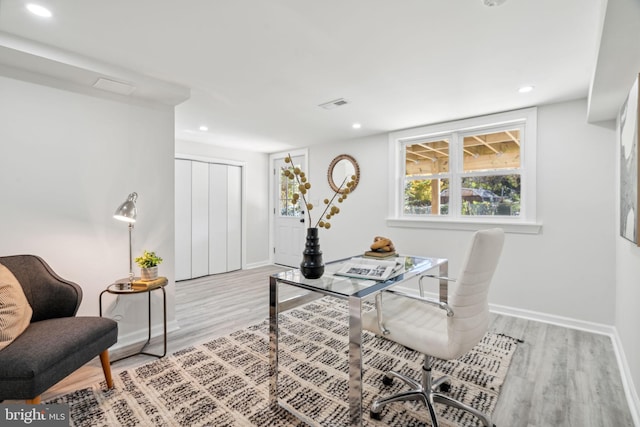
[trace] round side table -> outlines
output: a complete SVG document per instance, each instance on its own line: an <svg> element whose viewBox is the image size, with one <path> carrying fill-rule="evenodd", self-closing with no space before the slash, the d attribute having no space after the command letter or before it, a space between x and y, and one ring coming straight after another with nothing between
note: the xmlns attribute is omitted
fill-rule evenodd
<svg viewBox="0 0 640 427"><path fill-rule="evenodd" d="M146 341L138 352L111 361L111 363L141 354L161 358L165 356L167 351L167 320L166 297L165 287L168 282L166 278L159 278L165 280L158 283L155 280L153 287L145 288L138 288L132 287L130 283L117 282L110 285L100 293L99 300L99 313L102 318L102 305L103 295L107 293L119 295L130 295L147 293L148 299L148 336ZM152 326L151 319L151 293L157 290L161 290L163 299L163 334L164 346L162 354L149 353L144 351L151 339L151 330Z"/></svg>

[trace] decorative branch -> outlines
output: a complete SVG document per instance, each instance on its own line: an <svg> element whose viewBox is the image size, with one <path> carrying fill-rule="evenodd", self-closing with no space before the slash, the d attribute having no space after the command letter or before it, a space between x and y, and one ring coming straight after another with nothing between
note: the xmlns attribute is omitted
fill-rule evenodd
<svg viewBox="0 0 640 427"><path fill-rule="evenodd" d="M314 228L318 227L328 229L332 226L328 220L341 211L334 203L334 201L338 196L338 202L342 203L346 198L354 184L356 177L351 175L351 181L346 177L330 199L324 199L325 208L315 224ZM309 225L313 224L311 213L314 205L307 201L306 195L311 186L304 172L298 167L294 166L292 158L289 153L285 159L285 163L291 164L290 168L284 171L284 175L288 178L296 181L299 193L292 194L292 201L294 204L299 202L301 196L302 200L307 210L307 215L309 219Z"/></svg>

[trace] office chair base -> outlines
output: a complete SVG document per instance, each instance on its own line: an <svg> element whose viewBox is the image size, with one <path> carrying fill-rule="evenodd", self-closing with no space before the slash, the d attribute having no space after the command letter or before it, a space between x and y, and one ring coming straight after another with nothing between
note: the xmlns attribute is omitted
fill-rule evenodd
<svg viewBox="0 0 640 427"><path fill-rule="evenodd" d="M383 378L383 384L387 385L391 385L395 377L409 386L410 390L398 393L391 396L377 398L372 402L370 412L371 418L381 420L381 412L384 406L390 403L400 401L409 401L418 400L425 404L429 411L433 427L438 427L438 422L435 412L434 403L439 403L461 409L468 412L481 420L485 427L495 427L487 415L479 411L440 392L440 391L447 392L450 388L450 379L446 376L441 377L434 381L432 378L431 367L431 356L425 356L422 378L422 384L416 381L395 371L389 371Z"/></svg>

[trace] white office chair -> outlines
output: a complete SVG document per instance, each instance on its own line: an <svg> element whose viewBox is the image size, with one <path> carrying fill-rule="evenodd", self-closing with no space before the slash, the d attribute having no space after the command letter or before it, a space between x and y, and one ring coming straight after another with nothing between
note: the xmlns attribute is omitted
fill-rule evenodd
<svg viewBox="0 0 640 427"><path fill-rule="evenodd" d="M433 403L439 403L463 409L480 419L485 426L493 426L489 416L438 391L448 391L450 379L446 376L433 381L431 373L432 357L447 360L459 358L480 342L487 330L489 321L488 300L489 285L497 265L504 241L504 233L500 228L475 232L458 277L456 286L448 302L416 296L390 290L377 295L376 309L363 314L363 328L424 354L423 375L420 383L394 371L387 372L383 380L386 385L390 385L395 377L407 384L412 389L392 396L374 399L369 412L373 418L380 419L383 406L395 401L420 400L427 406L434 427L438 426ZM422 296L422 283L424 276L420 278L420 290Z"/></svg>

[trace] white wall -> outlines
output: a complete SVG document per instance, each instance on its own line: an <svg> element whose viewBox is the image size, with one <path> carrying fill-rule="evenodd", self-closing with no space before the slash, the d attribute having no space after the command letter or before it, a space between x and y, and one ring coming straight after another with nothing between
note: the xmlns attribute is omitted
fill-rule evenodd
<svg viewBox="0 0 640 427"><path fill-rule="evenodd" d="M640 248L620 236L619 197L616 201L616 223L615 227L616 245L616 304L615 323L620 343L624 351L622 355L625 359L633 384L630 384L637 411L640 411L640 403L638 387L640 387L640 335L637 328L640 323L640 311L638 307L640 300ZM618 160L620 154L619 138L616 142L616 155ZM616 177L619 177L619 161L617 161ZM617 179L615 189L619 189L620 183Z"/></svg>
<svg viewBox="0 0 640 427"><path fill-rule="evenodd" d="M138 193L138 220L135 226L133 249L135 257L145 249L156 251L165 260L160 266L160 274L169 278L170 285L167 289L169 322L174 319L174 199L174 173L173 152L174 118L173 107L133 105L0 77L0 201L0 254L7 255L28 253L42 256L59 275L83 287L84 297L79 311L79 315L98 315L98 298L101 291L116 279L128 276L129 269L127 224L113 219L112 214L133 190ZM121 338L146 333L146 300L141 296L123 297L115 309L127 316L119 324ZM157 310L155 318L160 320L161 304L154 304ZM105 299L106 306L110 306L114 300Z"/></svg>
<svg viewBox="0 0 640 427"><path fill-rule="evenodd" d="M269 264L269 220L268 203L269 193L268 188L269 160L267 154L217 147L205 144L178 140L175 144L175 153L220 160L228 160L245 163L245 181L244 186L246 193L245 198L246 220L244 233L246 233L244 241L246 242L245 253L246 268Z"/></svg>
<svg viewBox="0 0 640 427"><path fill-rule="evenodd" d="M174 282L174 153L247 162L247 267L266 263L270 256L268 244L268 155L173 140L173 108L126 104L0 77L0 201L0 255L31 253L40 255L62 276L80 284L85 292L79 315L98 315L98 296L105 286L128 273L127 225L111 218L114 210L132 190L139 192L139 218L134 231L134 254L146 249L156 250L165 260L160 273ZM636 305L640 298L640 249L619 237L617 214L617 145L614 126L604 127L585 124L586 101L582 100L539 107L538 114L538 217L544 226L540 235L509 234L490 297L491 303L563 317L616 326L635 384L640 384L640 339L635 329L640 319ZM387 176L387 136L380 135L337 144L311 147L308 174L312 184L311 201L315 204L332 193L326 180L326 167L337 154L351 154L360 162L361 180L357 190L341 206L342 212L333 219L331 230L322 230L320 236L326 262L366 250L374 235L387 235L394 240L400 252L449 257L453 276L471 233L467 232L390 228L386 226ZM144 300L126 299L114 309L126 312L127 319L120 323L121 334L129 337L143 331L146 324ZM172 284L167 288L169 321L174 321L174 293Z"/></svg>
<svg viewBox="0 0 640 427"><path fill-rule="evenodd" d="M615 315L615 179L615 126L612 122L608 128L586 124L586 99L538 107L538 219L543 224L542 233L537 235L508 234L490 297L491 303L513 308L613 326ZM344 202L339 215L334 218L331 229L320 231L321 246L326 261L360 253L367 249L375 234L391 237L400 252L450 258L450 273L455 276L471 233L466 231L433 230L387 227L385 219L387 198L387 136L380 135L332 145L310 147L310 176L312 199L322 200L330 192L326 177L326 167L334 156L344 153L354 155L361 167L361 181L355 192Z"/></svg>
<svg viewBox="0 0 640 427"><path fill-rule="evenodd" d="M640 320L640 248L619 236L619 148L615 123L611 122L596 125L586 124L586 99L538 107L538 210L537 215L543 231L539 235L508 234L490 295L490 303L507 307L507 312L605 331L615 330L615 348L619 356L632 412L638 421L640 405L638 386L640 382L640 336L636 330ZM326 180L326 168L334 157L342 153L353 155L359 163L361 171L360 185L341 207L341 213L333 219L331 230L320 230L320 241L326 262L365 251L375 235L385 235L393 239L400 252L450 258L450 273L454 278L471 232L394 228L387 227L385 219L387 195L387 135L379 135L337 144L310 147L309 174L312 185L311 197L315 204L331 192Z"/></svg>
<svg viewBox="0 0 640 427"><path fill-rule="evenodd" d="M492 304L603 325L613 325L615 320L616 288L615 276L616 222L616 141L614 123L599 126L586 124L586 99L538 107L538 219L543 225L541 235L508 234L504 251L491 293ZM327 179L327 168L332 159L339 154L352 154L360 164L361 178L358 188L341 206L341 213L332 220L332 229L319 231L325 262L360 253L367 249L374 235L391 236L400 252L447 257L451 259L451 273L455 274L471 233L462 231L391 228L386 225L387 177L387 158L388 140L385 134L338 143L310 147L308 175L311 183L310 201L319 207L322 199L332 194ZM268 241L268 184L264 178L268 172L268 156L178 141L175 152L248 162L251 166L247 186L250 216L248 235L248 264L262 264L269 258ZM320 212L315 208L312 214L314 221Z"/></svg>

